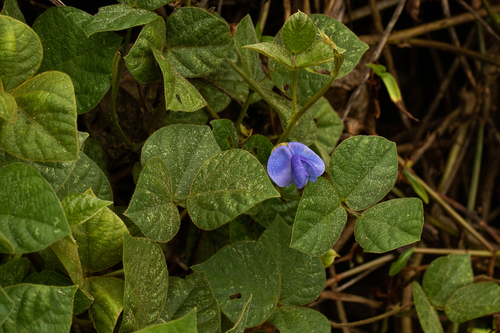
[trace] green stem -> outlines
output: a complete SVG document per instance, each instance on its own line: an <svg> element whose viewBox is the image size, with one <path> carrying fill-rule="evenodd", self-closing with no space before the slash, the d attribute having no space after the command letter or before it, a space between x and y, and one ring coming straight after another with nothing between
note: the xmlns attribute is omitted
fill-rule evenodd
<svg viewBox="0 0 500 333"><path fill-rule="evenodd" d="M243 106L239 116L235 125L237 132L240 133L240 127L247 112L250 102L253 97L255 92L254 91L250 91L248 95Z"/></svg>
<svg viewBox="0 0 500 333"><path fill-rule="evenodd" d="M420 248L416 247L413 253L430 254L438 255L461 254L465 254L469 253L471 256L482 257L491 257L500 255L500 250L495 252L486 251L482 250L470 250L456 249L424 248Z"/></svg>
<svg viewBox="0 0 500 333"><path fill-rule="evenodd" d="M352 215L358 218L360 215L360 214L349 207L345 205L344 204L343 208Z"/></svg>
<svg viewBox="0 0 500 333"><path fill-rule="evenodd" d="M280 194L282 198L298 201L302 200L301 199L301 196L288 193L282 191L280 188L276 187L275 187L278 191Z"/></svg>
<svg viewBox="0 0 500 333"><path fill-rule="evenodd" d="M209 115L213 117L215 119L220 119L220 118L216 112L211 108L209 104L208 103L205 107L205 109Z"/></svg>
<svg viewBox="0 0 500 333"><path fill-rule="evenodd" d="M103 275L101 276L105 277L110 277L124 275L124 269L120 269Z"/></svg>
<svg viewBox="0 0 500 333"><path fill-rule="evenodd" d="M292 110L291 117L292 119L295 115L297 111L297 73L295 69L292 69ZM292 63L295 63L295 59L292 59Z"/></svg>

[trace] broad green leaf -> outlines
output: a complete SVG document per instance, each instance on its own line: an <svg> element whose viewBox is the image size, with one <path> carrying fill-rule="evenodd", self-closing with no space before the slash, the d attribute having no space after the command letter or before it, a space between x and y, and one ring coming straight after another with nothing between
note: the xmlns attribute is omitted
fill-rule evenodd
<svg viewBox="0 0 500 333"><path fill-rule="evenodd" d="M112 333L117 322L119 316L123 309L124 287L124 281L120 279L112 277L93 277L86 279L85 288L84 288L94 299L94 301L90 307L89 312L90 318L93 322L98 333Z"/></svg>
<svg viewBox="0 0 500 333"><path fill-rule="evenodd" d="M17 113L18 107L16 102L14 98L11 94L7 93L6 91L0 90L0 118L4 120L8 121L12 123L15 123L17 118Z"/></svg>
<svg viewBox="0 0 500 333"><path fill-rule="evenodd" d="M248 318L248 314L250 309L250 305L252 300L252 295L250 295L250 297L244 307L241 314L235 324L230 330L226 331L226 333L243 333L245 329Z"/></svg>
<svg viewBox="0 0 500 333"><path fill-rule="evenodd" d="M124 233L124 238L123 263L125 275L124 309L123 314L123 319L119 333L134 332L140 329L154 324L157 320L164 307L167 295L168 281L168 272L164 254L159 246L150 240L138 238L134 238Z"/></svg>
<svg viewBox="0 0 500 333"><path fill-rule="evenodd" d="M281 46L276 44L266 43L260 43L248 45L244 47L258 52L271 59L285 66L290 69L292 68L292 63L291 59L292 55L288 50Z"/></svg>
<svg viewBox="0 0 500 333"><path fill-rule="evenodd" d="M51 187L33 168L21 163L12 163L0 170L0 215L0 233L14 247L12 252L2 246L0 252L17 253L26 253L38 251L45 248L56 241L69 234L70 230L60 203Z"/></svg>
<svg viewBox="0 0 500 333"><path fill-rule="evenodd" d="M53 271L48 270L44 270L39 273L36 272L30 275L24 282L25 283L53 286L69 286L73 285L72 281L66 277L60 274ZM73 304L73 314L77 315L82 313L87 310L93 301L93 297L88 294L84 291L80 289L77 289L74 299Z"/></svg>
<svg viewBox="0 0 500 333"><path fill-rule="evenodd" d="M295 68L305 68L309 67L323 64L335 60L335 53L331 50L330 46L322 41L314 41L310 47L304 51L298 54L295 59Z"/></svg>
<svg viewBox="0 0 500 333"><path fill-rule="evenodd" d="M122 260L123 246L123 233L127 232L127 228L117 215L112 212L109 208L105 207L87 221L78 225L71 226L71 231L76 242L84 273L87 275L110 267Z"/></svg>
<svg viewBox="0 0 500 333"><path fill-rule="evenodd" d="M426 296L422 288L418 282L414 280L413 285L413 298L419 319L421 325L424 333L444 333L443 329L440 322L437 311L432 306Z"/></svg>
<svg viewBox="0 0 500 333"><path fill-rule="evenodd" d="M355 237L358 242L365 252L381 253L390 251L402 246L419 241L422 232L424 220L423 217L423 206L421 200L417 198L401 198L383 202L368 209L358 218L355 229Z"/></svg>
<svg viewBox="0 0 500 333"><path fill-rule="evenodd" d="M309 182L306 186L299 204L294 224L290 246L302 252L315 256L320 256L327 252L338 240L347 220L347 214L342 206L338 196L330 182L326 178L319 177L316 183Z"/></svg>
<svg viewBox="0 0 500 333"><path fill-rule="evenodd" d="M316 40L316 29L312 20L305 14L299 11L291 16L290 16L283 26L282 31L282 36L284 44L288 51L294 54L296 54L306 50Z"/></svg>
<svg viewBox="0 0 500 333"><path fill-rule="evenodd" d="M195 79L196 80L190 80L190 82L199 92L211 108L217 113L222 111L227 108L232 99L219 89L214 86L208 82ZM206 111L202 111L206 114ZM206 124L206 120L205 122L202 124Z"/></svg>
<svg viewBox="0 0 500 333"><path fill-rule="evenodd" d="M319 312L310 308L302 307L283 306L283 307L278 308L270 319L270 323L277 327L280 333L300 333L304 332L313 333L327 333L331 332L331 328L327 318Z"/></svg>
<svg viewBox="0 0 500 333"><path fill-rule="evenodd" d="M396 81L390 72L386 72L386 67L382 65L379 65L367 63L368 64L364 64L369 67L379 76L380 76L388 92L391 99L394 103L400 102L402 100L400 91Z"/></svg>
<svg viewBox="0 0 500 333"><path fill-rule="evenodd" d="M200 229L193 224L191 224L189 229L191 236L190 240L188 241L188 245L191 249L187 258L189 263L203 263L213 255L225 246L231 243L230 238L230 227L229 223L211 231L203 231L200 235Z"/></svg>
<svg viewBox="0 0 500 333"><path fill-rule="evenodd" d="M210 230L217 228L228 222L256 204L271 197L278 197L279 193L275 190L261 165L255 157L246 151L237 149L233 149L219 154L213 157L202 166L193 182L188 200L188 211L193 222L201 229Z"/></svg>
<svg viewBox="0 0 500 333"><path fill-rule="evenodd" d="M342 134L343 126L343 122L331 106L326 98L322 97L314 104L311 107L307 112L316 122L317 132L317 138L314 144L324 150L329 155L334 149L338 140Z"/></svg>
<svg viewBox="0 0 500 333"><path fill-rule="evenodd" d="M1 10L0 15L9 16L15 19L24 23L26 23L24 16L21 11L18 5L18 1L16 0L5 0L4 3L2 11Z"/></svg>
<svg viewBox="0 0 500 333"><path fill-rule="evenodd" d="M430 302L436 306L445 307L449 299L460 288L472 284L474 275L471 267L470 254L453 254L446 257L441 257L434 260L429 266L424 275L423 282L423 288Z"/></svg>
<svg viewBox="0 0 500 333"><path fill-rule="evenodd" d="M159 319L166 322L178 319L189 313L196 308L197 327L199 332L210 333L220 332L220 326L221 322L220 313L217 301L212 291L205 274L202 272L189 275L184 279L177 277L169 277L167 303Z"/></svg>
<svg viewBox="0 0 500 333"><path fill-rule="evenodd" d="M174 197L177 202L185 199L189 196L189 191L197 172L206 160L220 152L220 149L211 132L208 126L184 125L172 125L159 130L149 137L142 150L141 161L144 166L151 157L159 157L164 161L171 175Z"/></svg>
<svg viewBox="0 0 500 333"><path fill-rule="evenodd" d="M56 286L58 287L40 285L24 284L18 284L4 289L7 296L15 302L14 308L10 315L0 328L0 332L4 333L27 332L42 332L65 333L69 332L72 320L73 300L77 287L75 286L64 287Z"/></svg>
<svg viewBox="0 0 500 333"><path fill-rule="evenodd" d="M312 117L306 112L299 120L297 124L293 128L290 134L289 139L290 141L301 142L307 146L312 144L316 141L318 132L316 125ZM282 118L281 117L282 127L286 128L289 123Z"/></svg>
<svg viewBox="0 0 500 333"><path fill-rule="evenodd" d="M154 10L163 6L173 1L174 0L119 0L117 1L123 4L126 4L133 7L138 8L149 10Z"/></svg>
<svg viewBox="0 0 500 333"><path fill-rule="evenodd" d="M3 89L8 92L12 91L32 76L38 69L42 60L42 46L40 40L35 32L27 25L11 17L0 15L0 49L0 53L2 56L0 60L0 79L3 84Z"/></svg>
<svg viewBox="0 0 500 333"><path fill-rule="evenodd" d="M198 333L197 324L196 309L194 309L183 317L168 323L161 324L149 327L136 332L139 333Z"/></svg>
<svg viewBox="0 0 500 333"><path fill-rule="evenodd" d="M292 234L290 226L278 215L270 226L266 230L259 239L271 252L276 260L280 272L281 288L279 305L303 305L312 302L318 297L325 287L326 277L324 268L319 258L313 257L294 249L289 246Z"/></svg>
<svg viewBox="0 0 500 333"><path fill-rule="evenodd" d="M259 238L266 229L261 225L249 220L245 215L241 215L230 222L229 221L230 237L231 243L246 240L258 240ZM249 214L246 211L245 214Z"/></svg>
<svg viewBox="0 0 500 333"><path fill-rule="evenodd" d="M483 316L488 315L500 311L500 287L497 283L488 281L489 282L481 282L467 285L459 289L454 293L446 304L445 313L452 322L461 323Z"/></svg>
<svg viewBox="0 0 500 333"><path fill-rule="evenodd" d="M152 157L146 164L140 175L137 187L131 200L129 207L125 213L129 217L131 218L144 234L147 238L160 242L167 242L173 238L179 230L180 224L180 219L179 212L174 202L174 198L172 190L172 182L169 171L163 160L158 157Z"/></svg>
<svg viewBox="0 0 500 333"><path fill-rule="evenodd" d="M74 225L79 224L84 222L93 216L101 209L112 204L114 202L110 201L101 200L93 195L93 193L89 194L78 193L74 193L65 197L61 203L62 206L69 224Z"/></svg>
<svg viewBox="0 0 500 333"><path fill-rule="evenodd" d="M173 111L167 110L164 117L164 122L165 126L182 124L187 125L206 125L208 120L209 116L205 109L201 109L193 112Z"/></svg>
<svg viewBox="0 0 500 333"><path fill-rule="evenodd" d="M75 97L70 77L63 73L57 72L46 72L32 78L12 91L12 95L15 99L18 107L18 117L14 124L0 119L0 146L9 153L23 159L35 161L47 162L76 161L78 152Z"/></svg>
<svg viewBox="0 0 500 333"><path fill-rule="evenodd" d="M237 133L234 124L231 120L227 119L215 119L210 122L213 129L213 133L216 140L222 151L240 147L239 146L239 141Z"/></svg>
<svg viewBox="0 0 500 333"><path fill-rule="evenodd" d="M401 254L397 260L397 261L392 263L390 268L389 271L389 276L393 276L397 274L403 269L413 253L415 249L416 248L410 248Z"/></svg>
<svg viewBox="0 0 500 333"><path fill-rule="evenodd" d="M280 279L277 264L270 251L261 243L253 241L243 241L226 246L208 260L201 264L191 267L196 271L205 271L206 275L221 309L231 321L236 322L252 294L252 304L248 316L246 327L251 327L261 324L271 315L275 308L279 297L280 289Z"/></svg>
<svg viewBox="0 0 500 333"><path fill-rule="evenodd" d="M260 82L265 76L259 56L259 54L250 49L242 47L247 45L256 44L259 42L257 38L255 30L250 15L248 14L242 19L238 25L234 36L235 46L240 58L241 64L247 75L254 79L255 81Z"/></svg>
<svg viewBox="0 0 500 333"><path fill-rule="evenodd" d="M252 215L252 218L264 227L268 227L274 220L278 213L289 225L293 225L295 218L296 212L299 204L299 200L287 200L285 201L280 198L271 198L273 199L268 199L258 204L254 207L259 209L258 213ZM281 191L290 194L298 196L298 192L296 186L293 184L281 189Z"/></svg>
<svg viewBox="0 0 500 333"><path fill-rule="evenodd" d="M337 147L332 156L330 163L330 178L332 183L340 197L349 207L355 210L360 210L368 208L379 201L388 193L395 183L397 176L397 159L396 144L382 137L370 136L355 136L344 141Z"/></svg>
<svg viewBox="0 0 500 333"><path fill-rule="evenodd" d="M72 7L57 6L51 8L38 17L33 26L34 31L38 34L43 45L43 59L39 72L58 70L69 75L74 85L78 115L84 113L95 107L109 89L111 85L111 81L113 57L118 50L122 39L114 33L110 32L95 34L89 37L85 34L84 27L94 19L90 14Z"/></svg>
<svg viewBox="0 0 500 333"><path fill-rule="evenodd" d="M26 258L19 258L19 259L11 261L7 263L0 266L0 286L4 288L8 287L12 285L20 284L28 275L29 265L30 267L30 261Z"/></svg>
<svg viewBox="0 0 500 333"><path fill-rule="evenodd" d="M85 140L81 149L87 156L91 160L99 167L103 173L109 177L107 168L108 160L106 154L100 144L95 138L89 138Z"/></svg>
<svg viewBox="0 0 500 333"><path fill-rule="evenodd" d="M0 287L0 327L2 326L5 321L14 309L15 305L14 301L12 301L2 287Z"/></svg>
<svg viewBox="0 0 500 333"><path fill-rule="evenodd" d="M265 137L261 135L257 134L249 137L245 142L242 148L249 151L256 150L256 157L266 170L267 168L267 162L274 147L274 145Z"/></svg>
<svg viewBox="0 0 500 333"><path fill-rule="evenodd" d="M163 74L165 94L166 108L173 111L180 111L191 112L196 111L206 105L206 102L196 88L174 69L170 63L160 52L153 48L153 51L155 58L158 63Z"/></svg>
<svg viewBox="0 0 500 333"><path fill-rule="evenodd" d="M77 246L73 238L69 235L62 239L52 244L50 248L57 257L60 262L64 268L62 271L66 270L66 271L72 280L75 285L79 286L79 288L83 287L84 280L83 279L83 270Z"/></svg>
<svg viewBox="0 0 500 333"><path fill-rule="evenodd" d="M97 165L82 152L80 150L78 157L78 161L74 164L70 165L70 174L56 192L60 200L62 200L71 193L83 193L90 188L97 198L108 201L113 201L111 186L106 176ZM47 165L46 170L52 177L57 176L52 174L53 171L59 171L62 173L63 170L57 170L61 165L53 166ZM40 166L41 169L46 166Z"/></svg>
<svg viewBox="0 0 500 333"><path fill-rule="evenodd" d="M161 79L161 73L159 65L154 56L152 49L162 50L166 44L166 25L164 20L162 17L158 17L146 25L142 30L129 52L124 58L125 61L130 72L136 79L139 83L147 83Z"/></svg>
<svg viewBox="0 0 500 333"><path fill-rule="evenodd" d="M87 36L91 36L93 34L98 32L117 31L126 29L137 26L146 24L156 19L158 16L157 14L148 10L132 8L130 5L116 4L114 5L100 7L98 12L94 17L92 21L86 25L84 29Z"/></svg>
<svg viewBox="0 0 500 333"><path fill-rule="evenodd" d="M167 21L167 48L165 56L176 72L185 77L196 77L205 76L216 70L226 59L229 53L234 48L234 42L228 26L224 21L217 18L213 15L201 8L189 7L181 7L174 13L170 15Z"/></svg>

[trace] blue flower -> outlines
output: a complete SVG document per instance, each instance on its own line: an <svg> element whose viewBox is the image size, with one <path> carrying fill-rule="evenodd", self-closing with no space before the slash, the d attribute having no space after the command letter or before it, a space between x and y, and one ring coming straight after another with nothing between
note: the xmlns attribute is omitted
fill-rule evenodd
<svg viewBox="0 0 500 333"><path fill-rule="evenodd" d="M316 182L317 178L325 171L325 165L322 159L307 146L299 142L282 143L275 147L271 153L267 167L269 176L278 186L283 187L290 185L293 183L300 189L306 185L307 181Z"/></svg>

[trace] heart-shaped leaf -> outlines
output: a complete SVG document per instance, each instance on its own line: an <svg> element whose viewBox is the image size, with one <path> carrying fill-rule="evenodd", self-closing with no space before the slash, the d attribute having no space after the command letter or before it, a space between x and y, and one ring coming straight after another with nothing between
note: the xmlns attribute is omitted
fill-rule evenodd
<svg viewBox="0 0 500 333"><path fill-rule="evenodd" d="M299 11L298 12L289 17L283 26L282 31L282 35L285 46L291 53L296 54L306 50L315 41L316 37L316 28L312 20L305 14Z"/></svg>
<svg viewBox="0 0 500 333"><path fill-rule="evenodd" d="M65 197L61 203L65 213L67 219L69 224L72 225L83 223L94 215L101 209L113 203L113 202L98 199L93 193L88 194L78 193L74 193Z"/></svg>

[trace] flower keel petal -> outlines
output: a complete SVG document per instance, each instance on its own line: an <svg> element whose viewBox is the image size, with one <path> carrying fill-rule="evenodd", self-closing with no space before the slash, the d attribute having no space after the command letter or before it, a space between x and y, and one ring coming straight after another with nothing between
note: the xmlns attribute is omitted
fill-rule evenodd
<svg viewBox="0 0 500 333"><path fill-rule="evenodd" d="M293 155L291 161L293 177L293 180L295 184L299 189L304 187L306 184L308 179L307 174L306 168L304 166L301 160L301 156L297 155Z"/></svg>

